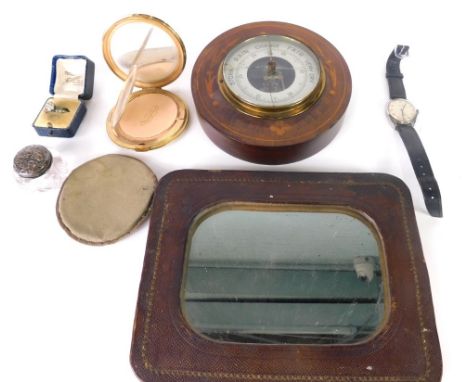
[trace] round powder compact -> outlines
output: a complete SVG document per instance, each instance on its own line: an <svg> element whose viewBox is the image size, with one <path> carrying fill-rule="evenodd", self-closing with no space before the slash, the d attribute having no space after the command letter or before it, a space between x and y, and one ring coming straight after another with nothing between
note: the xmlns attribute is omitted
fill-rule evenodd
<svg viewBox="0 0 468 382"><path fill-rule="evenodd" d="M150 212L154 192L157 185L157 178L149 167L139 160L128 156L113 154L100 157L85 163L72 171L63 184L57 203L57 214L60 224L70 236L79 241L87 244L98 245L113 243L132 231L141 224Z"/></svg>
<svg viewBox="0 0 468 382"><path fill-rule="evenodd" d="M186 54L184 44L178 35L171 27L161 20L148 15L139 14L129 16L115 22L106 32L103 39L103 51L104 57L111 70L124 82L120 93L114 106L108 116L106 123L107 132L112 141L121 147L133 149L137 151L145 151L161 147L173 141L184 131L188 123L188 108L180 97L162 88L176 80L183 71L186 61ZM134 87L142 88L134 92Z"/></svg>

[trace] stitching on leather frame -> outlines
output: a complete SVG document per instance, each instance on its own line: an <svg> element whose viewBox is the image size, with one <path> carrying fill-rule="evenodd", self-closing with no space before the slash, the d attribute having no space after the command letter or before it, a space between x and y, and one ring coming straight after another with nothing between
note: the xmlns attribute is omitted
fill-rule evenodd
<svg viewBox="0 0 468 382"><path fill-rule="evenodd" d="M151 317L151 313L153 306L154 295L156 287L156 271L158 267L159 261L160 250L161 242L162 235L159 236L156 248L156 254L152 273L152 277L149 290L147 294L146 302L148 307L146 316L144 322L144 333L141 350L141 355L144 362L144 368L152 367L152 366L146 356L146 348L148 341L148 334ZM163 213L160 225L161 232L164 226L167 214L167 192L164 196L164 204ZM168 189L170 188L168 185Z"/></svg>
<svg viewBox="0 0 468 382"><path fill-rule="evenodd" d="M406 243L410 253L411 271L415 283L416 293L416 301L420 331L426 366L424 375L412 377L402 376L329 376L248 374L244 373L234 373L201 371L157 369L151 363L146 354L146 348L149 340L148 335L155 290L156 290L156 272L158 268L162 237L161 233L158 239L149 292L147 293L146 302L148 308L144 322L143 338L140 355L143 360L145 369L157 375L163 376L204 378L237 379L267 381L298 381L321 382L346 382L350 381L369 382L422 382L427 380L432 370L430 359L430 350L427 344L426 332L421 299L419 278L416 269L416 265L413 248L410 237L407 216L403 207L403 203L400 203L403 219ZM207 182L265 183L282 183L286 181L279 179L269 179L255 180L244 178L224 178L220 179L200 178L185 178L172 180L166 187L163 200L163 211L158 231L162 232L165 224L168 209L167 202L167 196L174 183ZM325 182L288 180L287 183L312 184L336 184L340 182ZM375 185L375 182L356 182L352 180L347 180L341 183L356 185ZM396 190L401 200L405 200L400 189L390 182L381 183Z"/></svg>

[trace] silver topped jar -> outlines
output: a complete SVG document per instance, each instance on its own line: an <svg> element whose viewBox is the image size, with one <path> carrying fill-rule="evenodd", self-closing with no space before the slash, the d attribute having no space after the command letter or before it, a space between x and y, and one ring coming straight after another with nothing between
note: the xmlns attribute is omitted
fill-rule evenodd
<svg viewBox="0 0 468 382"><path fill-rule="evenodd" d="M63 182L68 172L66 164L62 158L54 151L41 145L29 145L18 151L13 160L13 168L16 180L19 184L23 185L32 190L43 191L51 189L59 188Z"/></svg>

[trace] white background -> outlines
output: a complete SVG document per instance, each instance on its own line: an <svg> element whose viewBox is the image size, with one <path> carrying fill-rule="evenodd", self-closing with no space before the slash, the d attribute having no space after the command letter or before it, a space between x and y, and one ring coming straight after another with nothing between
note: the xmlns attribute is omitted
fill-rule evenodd
<svg viewBox="0 0 468 382"><path fill-rule="evenodd" d="M16 152L25 145L39 143L59 151L72 168L90 159L109 153L121 153L133 155L145 161L159 177L177 169L227 169L292 171L383 172L399 176L410 187L430 278L444 363L444 382L458 382L466 378L466 355L467 329L466 306L468 255L466 247L467 163L466 141L468 69L466 12L461 1L293 1L141 1L18 1L4 2L0 5L1 67L1 110L2 147L0 151L1 180L0 301L0 381L137 381L128 362L134 313L149 224L144 224L137 232L115 244L102 247L87 246L70 239L60 227L55 217L55 203L58 191L30 193L17 186L12 177L12 161ZM255 165L229 156L212 144L202 131L194 107L190 89L191 69L202 48L223 31L244 23L265 20L287 21L312 29L332 42L345 57L353 77L353 94L342 129L333 142L315 156L293 164L274 167ZM107 136L104 123L123 83L105 65L101 51L102 34L115 21L132 13L147 13L164 20L180 34L186 45L188 60L184 73L167 88L182 97L190 107L191 119L188 129L178 140L163 148L145 153L136 153L116 147ZM94 98L87 103L88 112L76 136L71 139L38 137L31 124L48 95L51 59L54 54L85 54L96 63ZM432 218L426 213L422 197L403 144L384 114L388 93L385 77L385 61L395 44L410 44L410 55L402 64L407 94L420 111L416 127L428 153L443 195L444 219Z"/></svg>

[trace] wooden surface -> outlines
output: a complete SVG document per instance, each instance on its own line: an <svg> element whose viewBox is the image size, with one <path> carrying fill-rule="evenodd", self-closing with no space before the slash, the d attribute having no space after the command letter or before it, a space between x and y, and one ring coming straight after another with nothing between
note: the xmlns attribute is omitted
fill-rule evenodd
<svg viewBox="0 0 468 382"><path fill-rule="evenodd" d="M272 22L259 22L240 26L223 33L212 41L200 54L194 66L192 74L192 93L202 126L209 137L221 148L230 154L252 162L270 164L288 163L308 157L326 146L336 135L340 126L339 122L347 107L351 94L351 77L346 63L341 55L332 44L319 35L305 28L286 23ZM236 109L222 94L218 82L218 70L228 52L238 44L247 39L262 34L273 34L290 36L310 47L323 65L326 77L325 89L317 102L299 115L282 119L259 118L248 115Z"/></svg>

